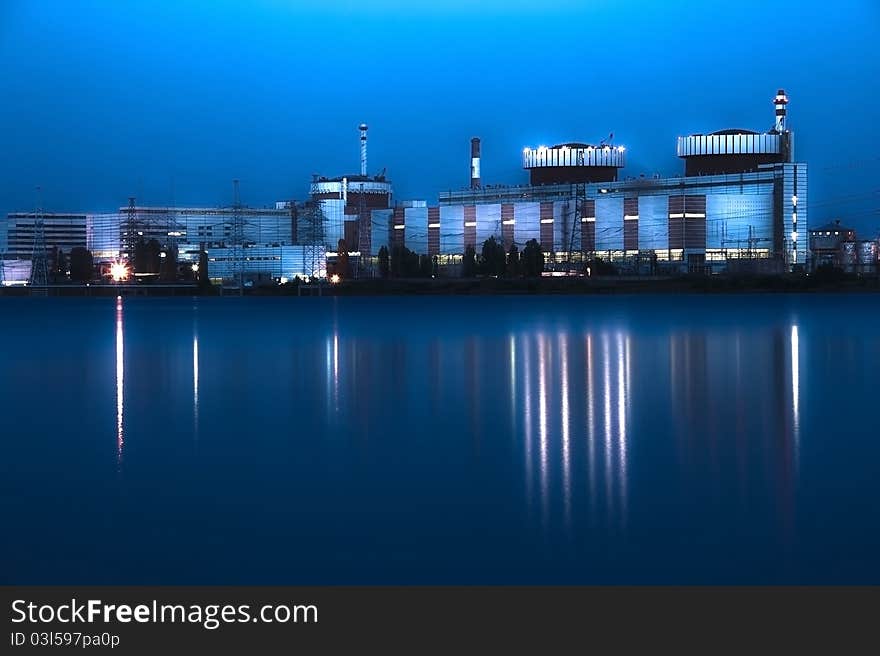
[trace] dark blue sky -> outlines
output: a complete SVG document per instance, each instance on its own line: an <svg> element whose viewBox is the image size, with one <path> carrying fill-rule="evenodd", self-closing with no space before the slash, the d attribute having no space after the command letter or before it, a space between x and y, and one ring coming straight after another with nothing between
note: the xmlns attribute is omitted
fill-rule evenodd
<svg viewBox="0 0 880 656"><path fill-rule="evenodd" d="M34 207L34 185L42 185L46 210L111 210L135 194L142 203L229 204L233 178L240 177L243 202L257 207L283 198L304 198L311 173L338 175L358 170L357 123L370 123L370 172L387 167L397 197L436 200L437 191L468 184L470 136L483 137L483 178L486 183L522 183L521 148L566 140L598 141L610 132L629 149L626 175L682 172L674 153L676 135L732 127L766 130L773 125L772 97L779 86L788 90L797 157L810 163L811 224L838 217L867 234L880 231L880 125L875 96L879 73L880 1L721 2L452 0L434 3L394 0L369 2L268 0L195 2L155 0L149 2L0 0L0 122L2 138L0 212Z"/></svg>

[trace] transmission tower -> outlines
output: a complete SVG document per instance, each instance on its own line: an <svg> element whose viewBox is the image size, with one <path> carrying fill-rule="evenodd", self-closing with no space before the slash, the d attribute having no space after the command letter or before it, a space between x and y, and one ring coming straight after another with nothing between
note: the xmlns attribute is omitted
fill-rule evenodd
<svg viewBox="0 0 880 656"><path fill-rule="evenodd" d="M135 197L129 197L129 202L126 214L126 219L123 224L120 248L120 254L121 258L131 261L133 258L138 235L138 226L135 202Z"/></svg>
<svg viewBox="0 0 880 656"><path fill-rule="evenodd" d="M370 219L370 215L367 211L366 206L366 195L363 190L365 186L362 182L360 195L359 193L358 212L358 231L357 244L346 244L346 248L351 250L356 246L360 254L358 258L358 265L354 268L354 272L355 277L359 277L359 272L365 268L365 264L367 260L366 256L369 249L367 247L367 239L369 227L368 223Z"/></svg>
<svg viewBox="0 0 880 656"><path fill-rule="evenodd" d="M578 183L573 186L571 197L573 208L566 207L565 218L572 217L569 221L570 228L567 259L569 271L572 269L572 257L575 247L576 239L580 245L580 265L582 268L585 258L585 245L582 238L582 221L584 217L584 208L586 204L586 186L582 183Z"/></svg>
<svg viewBox="0 0 880 656"><path fill-rule="evenodd" d="M232 230L233 260L233 271L238 287L239 295L243 295L244 241L244 226L240 196L239 180L234 178L233 183Z"/></svg>
<svg viewBox="0 0 880 656"><path fill-rule="evenodd" d="M304 246L304 263L310 276L324 277L326 273L326 261L324 237L324 219L320 201L312 200L306 202L303 207L301 232Z"/></svg>
<svg viewBox="0 0 880 656"><path fill-rule="evenodd" d="M46 287L48 284L48 266L47 249L45 239L44 221L43 210L41 200L40 187L37 187L37 201L34 216L32 264L29 280L29 285L35 287Z"/></svg>

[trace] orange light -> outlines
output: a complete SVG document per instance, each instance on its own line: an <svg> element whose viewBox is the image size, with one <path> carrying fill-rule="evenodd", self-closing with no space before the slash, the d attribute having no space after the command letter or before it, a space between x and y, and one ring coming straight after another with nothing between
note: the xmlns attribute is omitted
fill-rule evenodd
<svg viewBox="0 0 880 656"><path fill-rule="evenodd" d="M110 266L110 271L112 279L117 282L123 281L127 279L129 275L129 272L126 264L121 262L115 262Z"/></svg>

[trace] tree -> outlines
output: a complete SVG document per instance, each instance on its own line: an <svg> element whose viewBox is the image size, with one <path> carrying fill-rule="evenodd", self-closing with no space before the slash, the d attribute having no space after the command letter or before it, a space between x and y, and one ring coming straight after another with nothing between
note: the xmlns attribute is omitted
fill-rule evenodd
<svg viewBox="0 0 880 656"><path fill-rule="evenodd" d="M92 255L90 251L83 247L75 247L70 252L69 257L70 279L77 282L88 282L92 280L94 272L94 268Z"/></svg>
<svg viewBox="0 0 880 656"><path fill-rule="evenodd" d="M520 273L520 255L516 244L512 244L507 255L507 266L506 271L508 276L513 277L518 277Z"/></svg>
<svg viewBox="0 0 880 656"><path fill-rule="evenodd" d="M202 250L199 255L198 270L198 284L200 288L205 289L211 287L208 268L208 255L206 251Z"/></svg>
<svg viewBox="0 0 880 656"><path fill-rule="evenodd" d="M506 256L502 244L491 237L483 243L481 255L481 260L483 273L487 275L500 276L504 274Z"/></svg>
<svg viewBox="0 0 880 656"><path fill-rule="evenodd" d="M531 239L526 244L523 250L521 261L524 275L528 277L540 277L544 268L545 257L540 245L535 239Z"/></svg>
<svg viewBox="0 0 880 656"><path fill-rule="evenodd" d="M396 278L401 276L403 272L403 252L406 248L396 245L392 247L390 259L390 272L391 276Z"/></svg>
<svg viewBox="0 0 880 656"><path fill-rule="evenodd" d="M175 282L177 278L177 251L175 247L170 247L163 250L160 256L160 279L164 282Z"/></svg>
<svg viewBox="0 0 880 656"><path fill-rule="evenodd" d="M397 245L392 248L391 257L391 272L394 277L418 277L420 274L420 259L418 254L401 245Z"/></svg>
<svg viewBox="0 0 880 656"><path fill-rule="evenodd" d="M59 248L54 252L54 262L52 274L53 281L57 282L65 280L67 276L67 261L63 250Z"/></svg>
<svg viewBox="0 0 880 656"><path fill-rule="evenodd" d="M387 247L383 245L378 252L378 265L380 276L383 278L388 278L390 270L389 253Z"/></svg>
<svg viewBox="0 0 880 656"><path fill-rule="evenodd" d="M468 245L465 250L462 263L462 276L468 278L476 276L476 253L474 247L470 245Z"/></svg>
<svg viewBox="0 0 880 656"><path fill-rule="evenodd" d="M420 255L419 258L419 274L421 277L430 278L433 272L432 258L428 255Z"/></svg>
<svg viewBox="0 0 880 656"><path fill-rule="evenodd" d="M147 273L158 274L160 271L160 260L161 246L156 239L151 239L147 242L141 235L135 244L133 258L133 267L136 273Z"/></svg>

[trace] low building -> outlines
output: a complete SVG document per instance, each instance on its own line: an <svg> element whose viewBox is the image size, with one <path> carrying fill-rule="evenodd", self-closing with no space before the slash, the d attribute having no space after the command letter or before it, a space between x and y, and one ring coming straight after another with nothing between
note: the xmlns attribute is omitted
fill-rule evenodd
<svg viewBox="0 0 880 656"><path fill-rule="evenodd" d="M842 269L854 270L858 260L855 230L841 225L839 220L813 228L809 232L809 239L813 269L826 266Z"/></svg>

